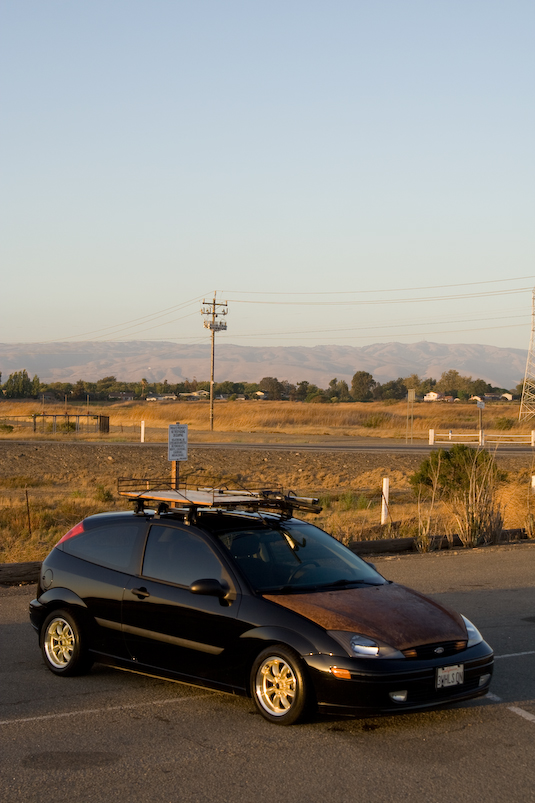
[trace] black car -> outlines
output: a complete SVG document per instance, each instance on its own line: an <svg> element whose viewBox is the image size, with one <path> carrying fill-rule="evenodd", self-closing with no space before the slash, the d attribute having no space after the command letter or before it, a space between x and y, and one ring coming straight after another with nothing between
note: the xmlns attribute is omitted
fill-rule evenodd
<svg viewBox="0 0 535 803"><path fill-rule="evenodd" d="M487 694L493 669L493 652L475 627L464 617L407 588L388 581L336 539L310 523L293 517L293 509L316 509L315 501L264 491L246 493L215 490L127 492L136 499L136 511L93 515L72 528L57 544L42 564L37 598L30 603L30 620L38 635L45 663L56 675L74 675L89 670L94 660L250 697L266 720L291 725L312 709L337 714L365 715L398 712L437 706Z"/></svg>

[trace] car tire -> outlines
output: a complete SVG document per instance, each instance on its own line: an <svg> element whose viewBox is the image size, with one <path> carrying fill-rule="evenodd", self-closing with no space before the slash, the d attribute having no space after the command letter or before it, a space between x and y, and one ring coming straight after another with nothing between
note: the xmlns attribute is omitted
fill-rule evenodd
<svg viewBox="0 0 535 803"><path fill-rule="evenodd" d="M66 676L79 675L88 671L93 662L88 653L79 623L71 613L63 610L58 610L50 614L45 620L42 626L40 639L42 654L46 665L54 674Z"/></svg>
<svg viewBox="0 0 535 803"><path fill-rule="evenodd" d="M270 722L281 725L291 725L304 718L308 710L311 696L310 685L306 677L304 665L298 655L288 647L278 644L265 649L257 657L251 670L251 693L256 706L261 715Z"/></svg>

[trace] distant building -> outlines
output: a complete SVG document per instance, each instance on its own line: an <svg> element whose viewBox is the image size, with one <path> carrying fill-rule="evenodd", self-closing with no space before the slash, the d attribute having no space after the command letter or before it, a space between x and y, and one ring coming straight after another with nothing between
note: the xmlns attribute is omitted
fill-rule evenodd
<svg viewBox="0 0 535 803"><path fill-rule="evenodd" d="M444 395L438 392L432 391L431 391L424 395L423 400L425 402L432 402L439 401L444 399Z"/></svg>
<svg viewBox="0 0 535 803"><path fill-rule="evenodd" d="M182 399L195 401L193 400L200 400L204 399L209 398L210 394L209 391L203 389L197 391L180 393L179 396Z"/></svg>
<svg viewBox="0 0 535 803"><path fill-rule="evenodd" d="M108 400L130 401L134 401L134 395L135 395L133 391L123 391L121 392L110 393L108 396Z"/></svg>
<svg viewBox="0 0 535 803"><path fill-rule="evenodd" d="M173 394L168 394L162 395L151 393L146 396L146 401L155 401L172 400L176 400L177 396Z"/></svg>

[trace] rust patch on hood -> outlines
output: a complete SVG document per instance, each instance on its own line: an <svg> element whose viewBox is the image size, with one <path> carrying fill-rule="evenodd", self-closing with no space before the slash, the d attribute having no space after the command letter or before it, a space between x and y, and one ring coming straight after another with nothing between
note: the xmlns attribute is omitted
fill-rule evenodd
<svg viewBox="0 0 535 803"><path fill-rule="evenodd" d="M408 588L393 583L381 585L312 593L284 595L264 595L266 599L294 611L328 630L339 630L356 632L384 642L397 649L402 650L418 645L449 641L466 640L467 636L463 621L460 615L443 607L429 598Z"/></svg>

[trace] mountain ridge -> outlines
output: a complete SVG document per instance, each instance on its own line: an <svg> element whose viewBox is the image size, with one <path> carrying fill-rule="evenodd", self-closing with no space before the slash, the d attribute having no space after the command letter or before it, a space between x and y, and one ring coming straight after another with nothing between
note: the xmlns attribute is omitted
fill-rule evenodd
<svg viewBox="0 0 535 803"><path fill-rule="evenodd" d="M382 383L415 373L422 378L431 377L438 379L444 371L455 369L461 374L483 379L495 387L513 388L524 378L527 350L474 344L441 344L427 341L410 344L393 342L360 346L321 345L317 346L243 346L216 342L215 381L258 382L263 376L272 376L294 383L305 380L325 388L333 377L350 383L354 372L362 370L370 372L375 380ZM37 374L43 382L65 381L75 382L79 379L94 381L105 376L115 375L119 381L139 381L143 376L150 382L167 380L171 384L190 379L206 380L210 373L210 344L185 345L168 342L137 341L97 342L88 341L75 343L0 343L0 369L4 382L10 373L24 369L31 375Z"/></svg>

